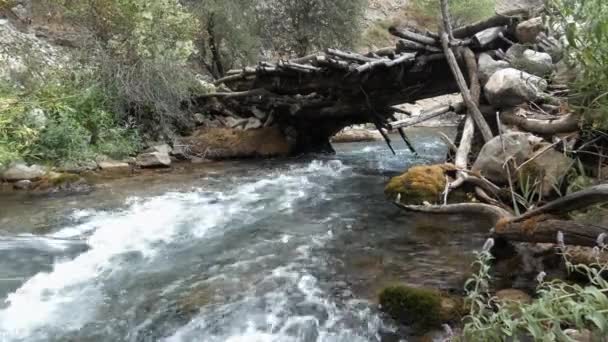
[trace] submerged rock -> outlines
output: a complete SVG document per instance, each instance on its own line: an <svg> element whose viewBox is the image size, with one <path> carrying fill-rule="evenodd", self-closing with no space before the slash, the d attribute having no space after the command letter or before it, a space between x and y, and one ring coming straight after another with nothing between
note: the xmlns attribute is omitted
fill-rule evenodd
<svg viewBox="0 0 608 342"><path fill-rule="evenodd" d="M450 164L440 164L442 165L418 166L411 167L407 172L400 176L392 178L384 190L386 196L390 199L395 199L398 194L401 195L401 202L408 204L421 204L426 201L431 203L436 202L440 198L440 194L444 191L446 184L446 173L456 171L454 166Z"/></svg>
<svg viewBox="0 0 608 342"><path fill-rule="evenodd" d="M529 101L533 101L539 98L548 85L546 81L540 77L512 68L508 68L495 72L484 87L487 100L491 104L497 107L513 107Z"/></svg>
<svg viewBox="0 0 608 342"><path fill-rule="evenodd" d="M257 157L261 157L284 156L290 153L292 147L283 133L278 127L266 127L250 130L243 130L222 128L212 129L204 128L195 132L192 136L178 139L176 144L182 146L188 150L190 155L194 157L219 160L223 159Z"/></svg>
<svg viewBox="0 0 608 342"><path fill-rule="evenodd" d="M44 168L38 165L32 165L28 166L25 162L14 162L0 175L2 179L6 181L13 182L23 180L35 180L40 178L45 175L46 172Z"/></svg>
<svg viewBox="0 0 608 342"><path fill-rule="evenodd" d="M462 312L462 302L455 298L450 297L437 291L433 290L398 285L385 288L379 295L379 302L382 311L390 315L393 319L402 324L411 325L417 330L422 331L427 331L431 329L437 328L443 323L456 321L460 319Z"/></svg>
<svg viewBox="0 0 608 342"><path fill-rule="evenodd" d="M89 193L95 188L84 178L75 174L65 173L58 173L52 172L33 184L32 190L40 194L54 194L58 193L65 194L70 194Z"/></svg>

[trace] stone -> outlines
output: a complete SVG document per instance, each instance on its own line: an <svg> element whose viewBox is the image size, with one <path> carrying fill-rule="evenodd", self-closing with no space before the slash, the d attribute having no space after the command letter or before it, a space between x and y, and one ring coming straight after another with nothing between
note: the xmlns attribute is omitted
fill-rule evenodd
<svg viewBox="0 0 608 342"><path fill-rule="evenodd" d="M365 129L344 129L331 138L331 142L338 143L362 142L375 141L382 140L383 139L380 133L377 131Z"/></svg>
<svg viewBox="0 0 608 342"><path fill-rule="evenodd" d="M261 121L265 121L268 116L266 113L256 107L253 107L251 110L253 115L258 119Z"/></svg>
<svg viewBox="0 0 608 342"><path fill-rule="evenodd" d="M46 172L44 168L38 165L33 165L29 166L23 162L14 162L1 174L1 178L5 180L5 181L14 182L22 180L35 180L40 178L44 176Z"/></svg>
<svg viewBox="0 0 608 342"><path fill-rule="evenodd" d="M573 66L569 65L564 59L555 65L555 73L552 80L555 84L567 85L575 81L580 73L580 68L577 66Z"/></svg>
<svg viewBox="0 0 608 342"><path fill-rule="evenodd" d="M66 162L61 165L54 170L65 173L72 173L76 174L81 173L87 171L92 171L98 168L98 164L94 161L84 161L80 162Z"/></svg>
<svg viewBox="0 0 608 342"><path fill-rule="evenodd" d="M38 194L77 194L88 193L94 190L94 187L83 178L78 175L67 173L61 173L51 172L45 177L44 177L39 181L34 184L33 189Z"/></svg>
<svg viewBox="0 0 608 342"><path fill-rule="evenodd" d="M488 81L493 74L500 70L509 68L510 64L505 61L499 61L495 60L489 55L483 52L479 57L479 70L478 74L480 81L483 87Z"/></svg>
<svg viewBox="0 0 608 342"><path fill-rule="evenodd" d="M536 181L540 181L537 189L546 197L552 194L563 178L570 170L574 163L573 159L553 149L549 150L544 152L525 165L521 170L521 174L520 179L524 180L528 178L530 180L530 184L534 184ZM535 147L539 152L549 144L540 144Z"/></svg>
<svg viewBox="0 0 608 342"><path fill-rule="evenodd" d="M259 119L253 118L249 118L244 128L246 130L256 129L262 127L263 125L263 124Z"/></svg>
<svg viewBox="0 0 608 342"><path fill-rule="evenodd" d="M506 303L529 304L532 302L532 297L525 292L517 289L504 289L497 292L494 296L501 302Z"/></svg>
<svg viewBox="0 0 608 342"><path fill-rule="evenodd" d="M14 189L19 190L30 190L33 184L31 180L20 180L13 184Z"/></svg>
<svg viewBox="0 0 608 342"><path fill-rule="evenodd" d="M151 146L144 151L144 152L149 153L160 152L158 153L165 154L169 154L171 153L173 149L167 144L161 144L157 145Z"/></svg>
<svg viewBox="0 0 608 342"><path fill-rule="evenodd" d="M266 127L258 129L245 130L222 128L203 128L194 132L191 136L177 139L174 145L181 145L188 146L189 151L189 155L205 159L217 160L239 158L286 156L292 151L292 145L288 140L285 134L277 127Z"/></svg>
<svg viewBox="0 0 608 342"><path fill-rule="evenodd" d="M533 101L539 98L546 89L548 85L544 79L513 68L507 68L496 72L491 76L484 88L486 97L489 103L496 107L513 107L529 101Z"/></svg>
<svg viewBox="0 0 608 342"><path fill-rule="evenodd" d="M43 110L39 108L35 108L27 112L25 116L29 126L38 130L42 130L46 127L48 120L48 118Z"/></svg>
<svg viewBox="0 0 608 342"><path fill-rule="evenodd" d="M528 133L507 133L502 135L502 140L504 140L504 153L500 135L495 137L485 144L481 150L472 168L472 172L479 173L484 177L495 183L502 184L506 184L508 180L506 169L502 167L508 159L512 159L518 166L524 162L532 155L534 148L539 142L540 138ZM516 175L511 163L507 163L511 169L513 178Z"/></svg>
<svg viewBox="0 0 608 342"><path fill-rule="evenodd" d="M497 0L495 4L495 10L496 14L504 16L530 16L530 14L540 13L544 8L544 0Z"/></svg>
<svg viewBox="0 0 608 342"><path fill-rule="evenodd" d="M225 127L236 129L242 129L248 123L248 119L238 119L234 117L230 116L226 116L221 119Z"/></svg>
<svg viewBox="0 0 608 342"><path fill-rule="evenodd" d="M171 159L168 153L156 152L149 152L147 153L143 153L137 156L136 165L143 168L162 167L169 167L171 164Z"/></svg>
<svg viewBox="0 0 608 342"><path fill-rule="evenodd" d="M446 183L446 174L449 172L455 172L456 168L450 164L428 165L414 166L402 175L391 179L385 188L384 193L388 199L393 200L399 195L403 204L421 204L425 202L436 203L445 189Z"/></svg>
<svg viewBox="0 0 608 342"><path fill-rule="evenodd" d="M540 77L546 77L551 75L554 69L552 56L547 53L534 51L521 44L514 44L506 53L506 58L514 68L515 68Z"/></svg>
<svg viewBox="0 0 608 342"><path fill-rule="evenodd" d="M515 34L518 41L523 44L532 44L536 43L537 38L540 33L544 31L544 25L541 17L536 17L522 22L517 25Z"/></svg>
<svg viewBox="0 0 608 342"><path fill-rule="evenodd" d="M116 161L111 159L103 159L105 160L101 160L97 161L97 164L100 169L104 171L113 171L111 172L117 171L115 172L124 171L130 171L131 167L128 163L120 161Z"/></svg>

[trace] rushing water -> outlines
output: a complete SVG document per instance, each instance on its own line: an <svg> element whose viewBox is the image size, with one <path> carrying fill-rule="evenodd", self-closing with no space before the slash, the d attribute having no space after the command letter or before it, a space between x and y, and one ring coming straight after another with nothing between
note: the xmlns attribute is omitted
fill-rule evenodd
<svg viewBox="0 0 608 342"><path fill-rule="evenodd" d="M467 251L480 245L486 227L467 220L442 221L405 215L383 198L383 186L390 177L412 164L440 160L445 152L435 135L424 131L414 135L415 144L424 158L416 158L402 148L395 157L380 143L339 145L337 155L283 160L220 163L171 173L107 182L93 194L55 199L22 197L0 198L0 341L228 341L232 342L303 341L396 341L407 338L407 327L399 327L378 312L374 299L381 286L396 282L447 288L456 286L469 261Z"/></svg>

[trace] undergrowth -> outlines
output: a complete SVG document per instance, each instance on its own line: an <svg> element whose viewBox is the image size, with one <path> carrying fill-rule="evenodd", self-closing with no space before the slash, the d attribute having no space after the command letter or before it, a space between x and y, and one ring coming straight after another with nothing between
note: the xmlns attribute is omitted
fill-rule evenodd
<svg viewBox="0 0 608 342"><path fill-rule="evenodd" d="M461 341L525 341L531 338L535 341L575 341L572 336L572 332L587 333L592 336L591 341L601 341L603 337L608 335L608 281L603 277L608 268L608 263L600 258L603 253L608 252L608 248L604 241L605 235L598 236L598 245L593 251L595 262L590 265L574 264L569 261L570 257L563 242L563 236L560 232L558 236L558 246L564 258L568 271L584 275L587 281L585 285L574 284L561 280L546 281L543 273L539 274L535 300L529 304L511 303L497 300L490 292L491 275L490 264L493 258L490 252L494 240L488 240L482 251L476 253L477 258L474 265L478 272L466 283L467 301L470 311L465 320Z"/></svg>

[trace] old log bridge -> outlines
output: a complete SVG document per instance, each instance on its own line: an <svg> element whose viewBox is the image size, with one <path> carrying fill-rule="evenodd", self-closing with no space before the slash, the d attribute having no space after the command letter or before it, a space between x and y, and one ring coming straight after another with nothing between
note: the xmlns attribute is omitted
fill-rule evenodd
<svg viewBox="0 0 608 342"><path fill-rule="evenodd" d="M259 117L261 113L268 114L265 118L265 125L278 125L294 144L294 152L332 152L329 138L346 126L357 124L372 123L380 130L390 147L390 140L385 130L397 129L408 143L402 128L415 123L419 118L402 121L396 121L395 113L407 114L395 107L397 105L461 91L463 81L454 76L452 62L444 51L440 34L408 27L390 27L389 32L398 39L395 47L385 48L365 54L329 49L321 53L295 59L272 62L260 62L257 66L229 71L226 76L214 82L221 91L198 98L195 102L204 112L217 116ZM499 55L515 40L512 31L518 20L500 16L496 16L486 20L453 30L453 36L448 45L458 51L454 57L458 64L464 66L463 54L459 52L465 49L478 54L484 52ZM465 107L461 103L435 109L430 113L423 113L422 118L453 111L464 111ZM486 125L480 128L485 137L491 133Z"/></svg>

